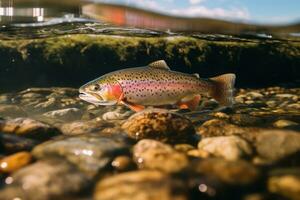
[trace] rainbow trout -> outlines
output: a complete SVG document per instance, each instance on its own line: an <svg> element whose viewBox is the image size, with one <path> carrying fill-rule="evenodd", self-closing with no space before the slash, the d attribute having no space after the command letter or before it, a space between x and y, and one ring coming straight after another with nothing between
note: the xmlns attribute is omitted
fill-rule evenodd
<svg viewBox="0 0 300 200"><path fill-rule="evenodd" d="M115 71L104 75L82 86L79 90L81 99L96 105L107 105L122 104L127 106L134 111L139 111L145 108L145 106L150 106L177 105L181 108L187 108L193 110L198 106L200 100L201 94L207 93L221 104L227 106L231 106L233 103L233 93L235 78L235 74L226 74L208 79L200 79L198 74L187 74L170 70L170 69L164 60L160 60L143 67L131 68Z"/></svg>

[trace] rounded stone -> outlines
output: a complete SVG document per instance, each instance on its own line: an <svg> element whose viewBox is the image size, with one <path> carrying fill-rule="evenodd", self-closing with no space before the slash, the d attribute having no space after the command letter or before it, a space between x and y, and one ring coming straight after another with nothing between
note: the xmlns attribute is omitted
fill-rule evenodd
<svg viewBox="0 0 300 200"><path fill-rule="evenodd" d="M280 119L282 120L278 120L273 123L273 126L277 128L283 128L296 126L300 125L298 123L288 120Z"/></svg>
<svg viewBox="0 0 300 200"><path fill-rule="evenodd" d="M172 142L176 141L176 143L188 140L195 132L193 125L191 121L185 117L179 114L162 109L148 109L133 115L121 126L127 133L130 137L138 140L141 139L156 139L165 142Z"/></svg>
<svg viewBox="0 0 300 200"><path fill-rule="evenodd" d="M188 150L187 155L191 157L202 158L208 158L212 156L209 152L199 149L194 149L189 151Z"/></svg>
<svg viewBox="0 0 300 200"><path fill-rule="evenodd" d="M264 123L263 119L262 119L258 117L246 114L235 114L231 116L230 121L235 124L243 126L256 126L260 125Z"/></svg>
<svg viewBox="0 0 300 200"><path fill-rule="evenodd" d="M221 112L217 112L212 115L215 117L221 119L228 119L231 117L225 113Z"/></svg>
<svg viewBox="0 0 300 200"><path fill-rule="evenodd" d="M182 153L178 152L175 150L169 145L162 143L158 141L148 139L144 139L140 141L134 146L133 151L134 159L138 166L143 169L154 169L159 170L170 173L179 171L184 168L188 165L188 160L186 156Z"/></svg>
<svg viewBox="0 0 300 200"><path fill-rule="evenodd" d="M300 170L297 168L291 169L293 168L289 168L285 169L278 169L274 172L271 171L271 175L268 180L267 182L267 186L270 192L282 195L283 196L293 200L299 200L300 194Z"/></svg>
<svg viewBox="0 0 300 200"><path fill-rule="evenodd" d="M15 134L19 136L30 137L28 138L39 139L47 139L52 137L58 134L59 133L58 129L47 124L28 118L15 118L17 119L0 120L0 132L11 134Z"/></svg>
<svg viewBox="0 0 300 200"><path fill-rule="evenodd" d="M104 128L113 127L114 127L114 124L100 120L88 120L90 121L83 120L79 120L81 121L77 121L66 123L64 123L60 128L61 132L65 135L76 135L93 133L97 133L101 132Z"/></svg>
<svg viewBox="0 0 300 200"><path fill-rule="evenodd" d="M189 144L176 144L175 146L174 144L174 149L178 151L179 152L186 153L191 150L195 149L195 147Z"/></svg>
<svg viewBox="0 0 300 200"><path fill-rule="evenodd" d="M11 173L27 165L31 162L32 158L31 154L28 152L19 152L12 155L5 157L0 160L0 172L5 173Z"/></svg>
<svg viewBox="0 0 300 200"><path fill-rule="evenodd" d="M299 132L286 130L266 130L260 132L257 137L255 145L256 146L256 150L259 156L263 158L267 159L271 161L276 161L280 159L284 158L292 154L300 151L300 136Z"/></svg>
<svg viewBox="0 0 300 200"><path fill-rule="evenodd" d="M42 143L35 147L32 152L33 156L39 159L43 159L52 156L57 156L62 157L69 161L75 165L83 172L89 177L95 177L99 172L107 167L116 156L128 154L129 148L129 143L128 138L122 137L124 136L107 137L96 135L83 135L81 136L60 138Z"/></svg>
<svg viewBox="0 0 300 200"><path fill-rule="evenodd" d="M205 122L197 129L197 133L201 135L203 137L225 136L232 135L237 135L245 132L245 129L244 129L233 124L230 124L223 120L216 119L212 119Z"/></svg>
<svg viewBox="0 0 300 200"><path fill-rule="evenodd" d="M82 111L80 109L76 108L67 108L63 109L55 110L42 114L46 117L53 118L55 119L67 121L68 120L76 120L80 119L82 115Z"/></svg>
<svg viewBox="0 0 300 200"><path fill-rule="evenodd" d="M5 179L6 185L5 189L0 190L0 200L17 199L43 200L60 199L67 199L68 195L75 194L86 188L90 184L90 180L74 166L69 163L63 159L55 159L51 159L43 160L27 166L17 171L10 176Z"/></svg>
<svg viewBox="0 0 300 200"><path fill-rule="evenodd" d="M105 120L122 120L127 118L133 113L129 111L124 112L120 112L123 110L117 109L116 110L107 112L102 115L102 119Z"/></svg>
<svg viewBox="0 0 300 200"><path fill-rule="evenodd" d="M202 160L197 160L189 165L188 169L191 173L195 173L195 176L200 175L212 178L221 182L224 184L235 185L247 185L255 183L260 177L260 173L258 169L250 163L246 161L242 160L232 161L227 161L223 159L215 158L210 158Z"/></svg>
<svg viewBox="0 0 300 200"><path fill-rule="evenodd" d="M219 137L215 137L205 138L199 142L198 147L201 150L203 150L210 153L215 156L224 158L227 160L237 160L242 158L249 157L251 156L253 152L251 147L248 142L238 136L221 136Z"/></svg>
<svg viewBox="0 0 300 200"><path fill-rule="evenodd" d="M165 174L161 172L157 171L146 170L127 172L124 173L105 178L99 181L96 186L93 200L100 200L161 200L187 200L186 192L185 192L183 183L177 180L172 180Z"/></svg>
<svg viewBox="0 0 300 200"><path fill-rule="evenodd" d="M259 92L253 91L251 92L249 92L245 95L248 95L246 96L251 98L249 99L258 100L259 100L263 98L265 96Z"/></svg>
<svg viewBox="0 0 300 200"><path fill-rule="evenodd" d="M116 170L121 171L126 171L132 168L133 168L134 164L131 158L127 156L117 156L112 162L111 164Z"/></svg>

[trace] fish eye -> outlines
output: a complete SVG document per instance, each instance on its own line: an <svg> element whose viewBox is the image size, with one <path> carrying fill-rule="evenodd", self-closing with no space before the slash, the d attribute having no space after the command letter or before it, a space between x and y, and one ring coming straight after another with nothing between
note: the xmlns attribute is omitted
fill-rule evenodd
<svg viewBox="0 0 300 200"><path fill-rule="evenodd" d="M93 85L89 88L93 91L98 91L100 89L100 85L99 84L95 84Z"/></svg>

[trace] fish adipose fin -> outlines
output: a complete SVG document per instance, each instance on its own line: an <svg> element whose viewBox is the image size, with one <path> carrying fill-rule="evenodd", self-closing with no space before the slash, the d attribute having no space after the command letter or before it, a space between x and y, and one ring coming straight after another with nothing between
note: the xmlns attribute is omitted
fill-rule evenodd
<svg viewBox="0 0 300 200"><path fill-rule="evenodd" d="M137 112L141 111L145 109L145 107L141 105L131 103L126 101L127 100L124 100L120 101L120 103L126 106L132 110L136 112Z"/></svg>
<svg viewBox="0 0 300 200"><path fill-rule="evenodd" d="M210 91L210 95L221 104L225 106L232 106L234 100L233 99L233 94L235 81L236 77L235 74L226 74L215 77L209 79L213 82L213 85Z"/></svg>
<svg viewBox="0 0 300 200"><path fill-rule="evenodd" d="M200 100L201 100L201 96L199 95L195 95L192 99L188 100L183 99L178 103L176 104L178 105L180 109L186 109L195 110L199 104Z"/></svg>
<svg viewBox="0 0 300 200"><path fill-rule="evenodd" d="M164 60L160 60L153 62L148 65L150 67L161 69L168 70L170 70L169 66L167 64Z"/></svg>

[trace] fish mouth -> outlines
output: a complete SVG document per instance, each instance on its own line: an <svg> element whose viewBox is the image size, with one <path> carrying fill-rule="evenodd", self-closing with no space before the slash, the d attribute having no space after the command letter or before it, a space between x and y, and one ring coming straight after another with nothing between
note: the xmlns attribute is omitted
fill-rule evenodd
<svg viewBox="0 0 300 200"><path fill-rule="evenodd" d="M116 101L108 101L104 100L102 96L98 94L94 93L89 93L80 91L79 98L83 100L93 104L96 105L113 105L117 103Z"/></svg>

